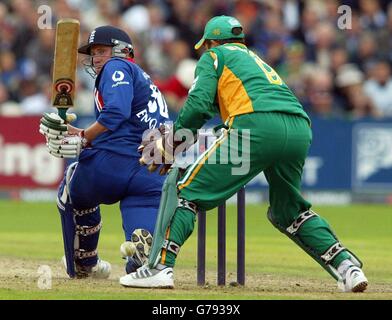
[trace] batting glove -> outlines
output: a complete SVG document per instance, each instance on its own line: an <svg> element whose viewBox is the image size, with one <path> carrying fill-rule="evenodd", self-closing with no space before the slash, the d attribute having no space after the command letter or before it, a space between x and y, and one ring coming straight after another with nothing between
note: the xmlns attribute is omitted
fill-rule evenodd
<svg viewBox="0 0 392 320"><path fill-rule="evenodd" d="M47 139L60 139L64 137L64 136L68 134L68 130L67 125L66 125L64 120L57 114L53 113L44 113L43 117L40 119L40 123L39 132L44 135Z"/></svg>
<svg viewBox="0 0 392 320"><path fill-rule="evenodd" d="M70 123L76 119L76 115L72 113L66 114L66 121L63 120L58 114L54 113L44 113L42 118L40 119L40 123L39 132L44 135L48 139L58 139L62 138L68 134L68 129L66 123Z"/></svg>
<svg viewBox="0 0 392 320"><path fill-rule="evenodd" d="M86 138L84 138L84 131L82 131L77 135L69 135L64 137L60 139L49 139L47 143L47 148L48 146L49 153L58 158L76 158L81 154L82 150L90 145Z"/></svg>

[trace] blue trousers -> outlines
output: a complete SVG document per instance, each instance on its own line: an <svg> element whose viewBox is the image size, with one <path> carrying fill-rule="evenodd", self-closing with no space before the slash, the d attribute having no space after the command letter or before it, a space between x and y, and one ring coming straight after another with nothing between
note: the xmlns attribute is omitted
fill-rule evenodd
<svg viewBox="0 0 392 320"><path fill-rule="evenodd" d="M91 265L96 263L97 259L96 249L98 242L101 219L99 205L104 204L110 205L119 202L122 220L122 225L126 240L131 240L132 231L139 228L147 229L152 235L154 230L164 178L157 173L149 173L145 167L140 166L137 158L120 155L102 150L87 149L83 151L75 168L72 172L68 183L69 203L65 208L73 213L77 229L82 230L78 240L79 248L74 248L81 253L76 256L76 262L82 265ZM65 183L65 177L59 189L59 199L63 192Z"/></svg>

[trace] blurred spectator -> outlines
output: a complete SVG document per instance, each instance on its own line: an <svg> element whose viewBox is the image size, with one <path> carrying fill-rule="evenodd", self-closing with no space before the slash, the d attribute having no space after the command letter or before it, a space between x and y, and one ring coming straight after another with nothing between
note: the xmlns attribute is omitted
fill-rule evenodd
<svg viewBox="0 0 392 320"><path fill-rule="evenodd" d="M349 58L347 50L342 46L337 46L332 49L330 55L330 59L331 63L330 64L330 68L334 76L335 74L335 77L337 73L339 68L343 65L348 63L349 62Z"/></svg>
<svg viewBox="0 0 392 320"><path fill-rule="evenodd" d="M211 9L212 1L200 1L199 5L196 7L197 3L196 1L186 0L168 0L168 12L167 23L177 31L178 38L185 40L188 44L189 48L193 48L194 44L199 40L203 31L204 25L212 15Z"/></svg>
<svg viewBox="0 0 392 320"><path fill-rule="evenodd" d="M11 24L10 18L7 7L4 3L0 2L0 50L7 50L11 49L14 39L14 34L15 30L13 28Z"/></svg>
<svg viewBox="0 0 392 320"><path fill-rule="evenodd" d="M305 94L305 82L301 81L305 60L305 49L302 43L297 41L288 45L285 49L285 59L278 66L277 64L276 70L286 83L293 91L300 100L304 100Z"/></svg>
<svg viewBox="0 0 392 320"><path fill-rule="evenodd" d="M190 57L190 51L189 47L185 41L183 40L178 39L171 42L166 46L164 46L165 54L168 56L170 65L166 66L170 69L170 73L172 73L172 70L176 70L177 65L182 61Z"/></svg>
<svg viewBox="0 0 392 320"><path fill-rule="evenodd" d="M28 0L12 0L10 1L12 13L12 24L15 29L14 34L14 41L12 47L12 51L15 55L17 60L25 58L26 51L29 46L30 42L35 39L40 30L39 30L37 26L38 16L37 10L32 1Z"/></svg>
<svg viewBox="0 0 392 320"><path fill-rule="evenodd" d="M129 29L130 30L138 34L140 33L147 32L150 27L150 18L149 11L146 6L140 5L134 5L136 6L131 6L122 16L122 20L124 25L126 25Z"/></svg>
<svg viewBox="0 0 392 320"><path fill-rule="evenodd" d="M347 64L340 67L337 74L336 79L336 83L337 87L341 90L342 98L342 104L349 117L353 119L356 119L364 117L376 117L380 116L380 114L375 107L373 103L366 95L364 91L363 86L364 75L355 65L351 64Z"/></svg>
<svg viewBox="0 0 392 320"><path fill-rule="evenodd" d="M24 93L24 97L21 102L21 108L24 114L31 115L41 115L45 112L56 112L55 108L51 106L52 83L50 77L43 77L39 79L24 80L22 84L25 86Z"/></svg>
<svg viewBox="0 0 392 320"><path fill-rule="evenodd" d="M150 75L154 78L165 78L174 70L170 64L170 57L165 52L165 48L171 45L172 41L174 41L176 37L176 30L171 26L165 24L164 13L159 5L150 5L148 8L150 19L150 27L147 32L142 34L142 46L146 48L144 52L144 58L150 71Z"/></svg>
<svg viewBox="0 0 392 320"><path fill-rule="evenodd" d="M232 0L111 0L8 0L0 2L0 83L3 100L19 103L23 100L23 109L30 113L30 108L37 110L39 100L45 110L45 88L33 82L50 77L54 45L54 30L39 29L37 25L38 17L38 5L47 4L52 10L53 26L59 18L70 17L79 19L81 24L81 41L85 42L90 30L100 25L111 24L124 28L129 32L135 47L135 60L158 82L168 88L166 92L171 110L177 110L181 105L187 86L179 85L177 71L183 61L199 58L201 51L195 51L193 47L202 35L205 23L213 16L223 14L236 16L244 26L248 47L259 52L264 60L273 65L312 114L320 114L325 117L341 117L346 115L353 118L378 115L364 98L362 105L358 100L363 94L363 81L367 93L383 116L391 115L387 101L391 101L390 70L386 63L381 66L377 63L382 59L392 63L392 3L388 0ZM78 91L77 95L78 107L75 111L81 114L92 114L90 90L95 81L82 71L83 66L80 60L78 66ZM362 72L361 83L339 86L336 81L351 74L343 67L351 62ZM352 10L351 28L342 30L338 28L337 22L340 17L338 10L339 5L349 5ZM11 110L21 110L20 106Z"/></svg>
<svg viewBox="0 0 392 320"><path fill-rule="evenodd" d="M356 54L352 59L353 63L357 64L362 71L366 72L369 68L378 58L378 46L375 35L372 33L368 32L362 34L359 41L359 45L358 50Z"/></svg>
<svg viewBox="0 0 392 320"><path fill-rule="evenodd" d="M53 61L55 40L55 29L43 29L38 33L38 37L32 41L27 50L26 55L34 65L38 76L40 75L51 76L51 70Z"/></svg>
<svg viewBox="0 0 392 320"><path fill-rule="evenodd" d="M21 79L21 75L17 67L15 55L10 51L4 51L0 53L0 82L4 84L7 88L10 99L18 101L19 89Z"/></svg>
<svg viewBox="0 0 392 320"><path fill-rule="evenodd" d="M9 95L6 87L0 82L0 115L3 116L18 116L23 114L21 109L20 108L19 104L11 100L9 100Z"/></svg>
<svg viewBox="0 0 392 320"><path fill-rule="evenodd" d="M289 31L292 32L298 29L300 25L300 3L297 1L290 0L286 0L285 2L284 0L282 11L284 24Z"/></svg>
<svg viewBox="0 0 392 320"><path fill-rule="evenodd" d="M316 6L312 5L305 5L301 14L301 23L298 29L295 34L295 37L300 40L300 41L309 45L313 45L315 43L317 35L315 34L316 26L320 20L319 14Z"/></svg>
<svg viewBox="0 0 392 320"><path fill-rule="evenodd" d="M94 5L89 7L86 11L81 12L83 22L87 29L92 30L96 27L110 24L112 17L116 14L117 10L117 1L97 0Z"/></svg>
<svg viewBox="0 0 392 320"><path fill-rule="evenodd" d="M71 111L75 113L78 115L89 116L93 116L95 115L94 106L94 97L92 93L93 92L91 89L87 88L83 85L81 81L77 81L75 90L76 94L75 95L75 99L74 103L75 107L73 111Z"/></svg>
<svg viewBox="0 0 392 320"><path fill-rule="evenodd" d="M263 56L265 61L269 64L274 67L282 61L284 51L284 47L289 41L290 37L287 31L284 27L281 13L274 11L274 7L271 7L262 20L262 24L259 29L255 29L258 31L252 33L253 41L253 46L255 50Z"/></svg>
<svg viewBox="0 0 392 320"><path fill-rule="evenodd" d="M80 12L84 12L82 4L80 0L56 0L54 4L55 4L55 8L56 16L58 19L67 18L72 18L80 20ZM82 2L85 4L89 2L91 7L91 1L85 0Z"/></svg>
<svg viewBox="0 0 392 320"><path fill-rule="evenodd" d="M9 97L7 89L0 81L0 106L4 105L2 104L8 101L9 99Z"/></svg>
<svg viewBox="0 0 392 320"><path fill-rule="evenodd" d="M166 81L156 82L161 92L163 93L168 104L169 109L174 112L177 113L182 106L187 96L194 79L194 74L196 66L196 60L190 59L184 59L177 66L175 74L167 79Z"/></svg>
<svg viewBox="0 0 392 320"><path fill-rule="evenodd" d="M346 29L344 30L345 42L345 46L347 50L349 57L356 57L358 50L361 36L364 31L361 25L360 20L360 16L358 12L354 11L352 11L351 22L351 28Z"/></svg>
<svg viewBox="0 0 392 320"><path fill-rule="evenodd" d="M260 0L261 4L256 1L246 0L240 0L234 2L233 9L233 14L241 23L247 36L247 41L248 45L253 46L256 41L259 35L260 31L265 29L265 26L263 26L264 20L264 16L270 13L270 7L265 1L261 1ZM265 14L262 13L265 10Z"/></svg>
<svg viewBox="0 0 392 320"><path fill-rule="evenodd" d="M339 18L338 7L339 9L340 4L341 4L339 0L329 0L327 1L323 1L325 6L325 19L331 23L335 25L336 25Z"/></svg>
<svg viewBox="0 0 392 320"><path fill-rule="evenodd" d="M386 22L386 16L381 7L379 0L359 0L359 4L361 11L361 16L360 20L362 25L364 29L369 29L373 30L377 29L381 29L385 26Z"/></svg>
<svg viewBox="0 0 392 320"><path fill-rule="evenodd" d="M373 66L373 70L371 73L373 77L365 82L364 87L365 92L368 97L373 101L378 111L384 116L392 117L392 85L391 68L390 64L386 61L379 61Z"/></svg>
<svg viewBox="0 0 392 320"><path fill-rule="evenodd" d="M338 107L333 94L333 77L331 73L328 69L321 68L317 66L309 66L305 72L306 90L306 99L303 103L306 110L311 116L317 115L323 118L333 119L342 117L342 112Z"/></svg>
<svg viewBox="0 0 392 320"><path fill-rule="evenodd" d="M331 23L327 22L322 22L317 24L315 28L316 39L314 41L314 45L308 45L307 48L308 54L307 56L310 61L314 61L319 65L324 68L329 68L331 65L330 53L333 47L336 42L336 38L337 34L335 28Z"/></svg>
<svg viewBox="0 0 392 320"><path fill-rule="evenodd" d="M387 13L387 22L386 27L381 30L377 33L378 39L379 49L382 57L388 59L391 64L392 62L392 9L392 3L390 3Z"/></svg>

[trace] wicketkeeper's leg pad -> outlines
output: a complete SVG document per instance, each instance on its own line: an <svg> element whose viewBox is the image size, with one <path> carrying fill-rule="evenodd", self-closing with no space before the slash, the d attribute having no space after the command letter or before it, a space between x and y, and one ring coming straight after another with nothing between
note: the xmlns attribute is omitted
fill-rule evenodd
<svg viewBox="0 0 392 320"><path fill-rule="evenodd" d="M310 209L299 214L299 216L288 226L283 225L278 218L269 207L267 215L271 223L280 231L286 235L298 245L315 260L333 277L337 280L341 280L341 276L337 270L337 268L341 261L349 258L357 267L362 267L362 262L351 252L346 248L342 246L326 221Z"/></svg>
<svg viewBox="0 0 392 320"><path fill-rule="evenodd" d="M72 278L76 276L81 277L86 276L92 266L96 265L98 260L97 251L97 247L100 229L102 225L99 207L78 209L75 209L70 197L69 192L70 181L77 166L77 161L68 167L64 178L59 188L57 204L61 219L64 247L67 269L67 274Z"/></svg>
<svg viewBox="0 0 392 320"><path fill-rule="evenodd" d="M157 221L155 227L152 245L149 260L149 265L152 269L160 262L162 257L161 254L163 249L168 252L172 252L176 257L182 244L175 241L167 239L167 232L170 231L170 226L177 208L184 208L191 216L192 223L196 214L196 205L184 199L178 199L177 188L177 183L180 173L178 168L173 168L168 175L163 186L161 199L158 214Z"/></svg>
<svg viewBox="0 0 392 320"><path fill-rule="evenodd" d="M153 241L149 258L149 265L152 269L158 264L161 257L162 248L164 244L166 231L174 214L177 207L178 200L177 193L177 180L179 176L179 168L173 168L168 175L162 188L162 193L158 213L157 219L154 231Z"/></svg>

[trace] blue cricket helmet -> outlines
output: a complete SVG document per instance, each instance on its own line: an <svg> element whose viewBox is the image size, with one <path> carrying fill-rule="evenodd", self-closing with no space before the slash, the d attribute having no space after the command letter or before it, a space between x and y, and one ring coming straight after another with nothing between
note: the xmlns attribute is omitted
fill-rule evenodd
<svg viewBox="0 0 392 320"><path fill-rule="evenodd" d="M111 26L100 26L93 30L90 34L88 40L88 44L81 46L78 50L79 53L89 55L91 54L91 49L92 45L96 45L97 44L110 46L114 47L119 46L121 50L126 49L133 54L133 49L132 42L128 34L124 31L118 28Z"/></svg>

